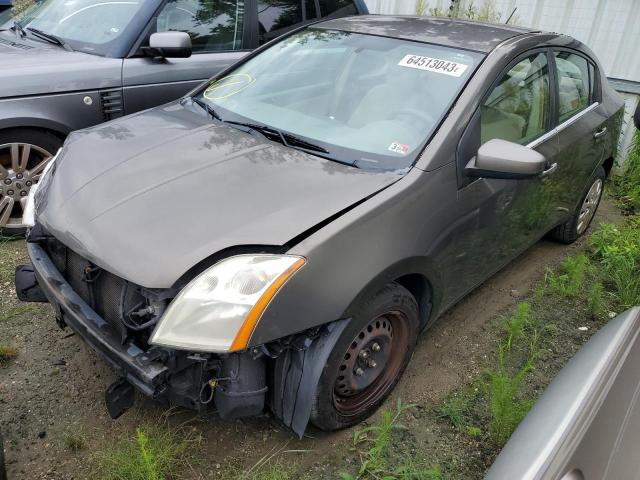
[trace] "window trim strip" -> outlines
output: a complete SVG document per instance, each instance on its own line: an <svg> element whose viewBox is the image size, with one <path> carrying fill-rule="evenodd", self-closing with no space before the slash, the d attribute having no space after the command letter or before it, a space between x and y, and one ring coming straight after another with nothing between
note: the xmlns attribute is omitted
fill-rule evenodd
<svg viewBox="0 0 640 480"><path fill-rule="evenodd" d="M534 140L526 145L529 148L534 148L563 130L568 127L572 124L577 121L583 116L588 113L592 111L600 105L600 102L595 102L590 105L566 120L548 132Z"/></svg>

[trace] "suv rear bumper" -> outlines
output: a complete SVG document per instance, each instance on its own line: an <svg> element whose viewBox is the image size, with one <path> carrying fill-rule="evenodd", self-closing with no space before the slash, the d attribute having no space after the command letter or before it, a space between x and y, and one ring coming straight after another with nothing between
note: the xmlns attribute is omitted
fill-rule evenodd
<svg viewBox="0 0 640 480"><path fill-rule="evenodd" d="M16 276L34 274L41 291L55 310L56 317L69 327L96 351L124 378L144 394L156 398L161 397L167 387L166 380L170 369L161 363L150 360L145 352L131 342L122 344L119 336L110 325L89 306L72 288L55 266L43 248L35 243L27 243L27 250L33 266L33 272L17 270Z"/></svg>

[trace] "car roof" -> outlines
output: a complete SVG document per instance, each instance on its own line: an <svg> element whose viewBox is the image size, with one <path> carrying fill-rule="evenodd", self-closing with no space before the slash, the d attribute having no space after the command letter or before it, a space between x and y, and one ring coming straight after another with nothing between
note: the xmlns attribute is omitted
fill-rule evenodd
<svg viewBox="0 0 640 480"><path fill-rule="evenodd" d="M332 19L320 22L312 25L317 28L331 29L366 34L430 43L487 53L491 51L498 45L508 39L528 33L538 33L539 31L502 24L495 24L446 18L442 17L387 15L365 15Z"/></svg>

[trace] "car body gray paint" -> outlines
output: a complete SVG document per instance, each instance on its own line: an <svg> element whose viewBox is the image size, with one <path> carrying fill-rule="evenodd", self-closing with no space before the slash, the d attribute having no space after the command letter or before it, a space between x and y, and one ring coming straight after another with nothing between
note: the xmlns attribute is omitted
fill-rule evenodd
<svg viewBox="0 0 640 480"><path fill-rule="evenodd" d="M122 59L108 58L80 52L68 52L60 47L25 38L19 40L19 42L30 47L29 49L16 48L0 43L0 65L4 65L0 72L0 99L37 95L38 96L81 91L105 89L122 86ZM18 42L12 32L0 32L1 38Z"/></svg>
<svg viewBox="0 0 640 480"><path fill-rule="evenodd" d="M281 245L338 212L398 180L397 174L368 172L300 152L222 124L211 122L208 117L176 103L72 134L58 158L55 173L47 184L46 201L39 207L38 222L68 247L116 275L148 288L169 288L186 271L213 253L237 245ZM171 225L184 224L184 228L167 228Z"/></svg>
<svg viewBox="0 0 640 480"><path fill-rule="evenodd" d="M242 245L290 245L290 253L307 257L307 264L295 274L272 300L252 336L250 345L257 345L347 316L359 301L391 281L407 274L420 274L432 284L433 319L570 215L570 208L538 179L513 180L481 178L461 186L456 157L461 136L492 83L514 57L534 47L567 46L588 52L577 42L555 34L515 33L510 29L506 39L496 37L490 44L495 50L484 60L417 161L402 178L362 172L272 144L256 151L241 151L235 161L211 168L203 179L191 183L197 195L185 198L188 184L145 176L158 161L169 166L177 155L200 166L209 153L216 163L229 152L233 142L254 147L256 138L218 126L205 126L209 119L174 104L71 136L59 165L84 161L84 169L67 169L68 179L52 181L49 204L40 214L41 222L66 244L108 270L143 286L168 286L195 265L226 248ZM167 208L173 208L164 197L170 195L192 216L187 224L198 232L184 239L167 230ZM623 106L619 97L609 89L603 76L602 102L583 130L605 119L616 130L614 118ZM591 173L605 158L586 158L577 178L570 163L552 178L585 187ZM551 135L534 148L549 158L555 158L563 146L559 135ZM529 206L538 202L540 193L548 197L549 211L543 211L531 225L527 216ZM429 32L436 38L446 34L448 23L435 22ZM124 160L124 167L100 175L100 168L114 164L110 157ZM288 189L291 180L304 178L309 182L308 188ZM327 223L326 219L367 197L372 197ZM357 28L358 20L340 20L341 29ZM395 26L375 33L396 35ZM287 198L271 199L265 192L274 192ZM77 189L84 189L70 202L65 200ZM147 186L150 191L136 197L131 195ZM576 204L580 198L575 190L570 201ZM113 187L121 182L125 188L120 193ZM319 223L323 228L308 231ZM606 149L614 144L606 139Z"/></svg>

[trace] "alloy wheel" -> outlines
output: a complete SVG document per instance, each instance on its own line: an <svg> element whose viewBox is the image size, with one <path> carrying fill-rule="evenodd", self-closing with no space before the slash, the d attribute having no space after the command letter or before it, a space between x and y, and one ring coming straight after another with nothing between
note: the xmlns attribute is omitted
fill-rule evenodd
<svg viewBox="0 0 640 480"><path fill-rule="evenodd" d="M601 178L597 178L590 188L584 200L579 213L577 225L577 231L578 235L582 234L586 230L595 214L597 208L603 191L603 182Z"/></svg>
<svg viewBox="0 0 640 480"><path fill-rule="evenodd" d="M0 145L0 230L24 229L26 226L22 218L29 192L38 181L45 167L52 157L52 153L41 147L27 143L8 143Z"/></svg>
<svg viewBox="0 0 640 480"><path fill-rule="evenodd" d="M356 335L345 353L338 369L333 395L335 409L343 415L355 415L382 399L394 384L401 372L405 355L410 343L408 324L402 312L393 311L380 316L374 319Z"/></svg>

